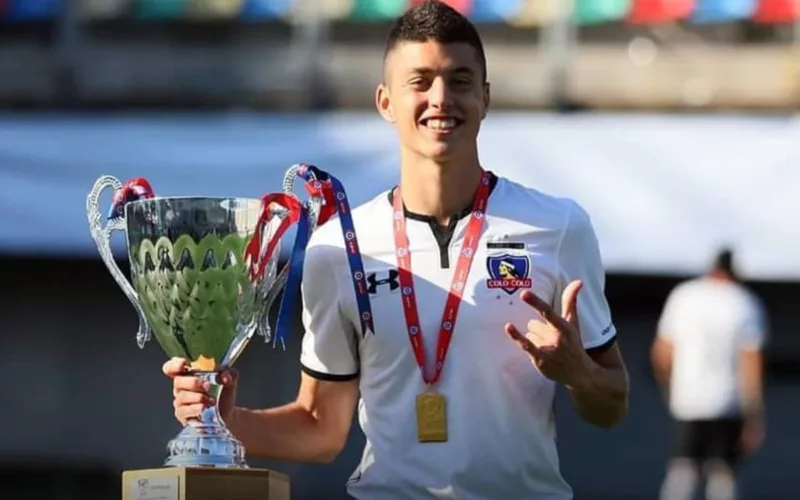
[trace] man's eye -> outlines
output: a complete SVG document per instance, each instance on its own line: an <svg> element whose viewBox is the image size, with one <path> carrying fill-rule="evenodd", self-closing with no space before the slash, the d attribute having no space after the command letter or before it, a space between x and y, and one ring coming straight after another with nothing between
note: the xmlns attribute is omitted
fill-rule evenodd
<svg viewBox="0 0 800 500"><path fill-rule="evenodd" d="M410 86L414 87L415 88L424 88L428 86L428 82L425 80L421 78L416 78L418 79L414 79L409 82Z"/></svg>

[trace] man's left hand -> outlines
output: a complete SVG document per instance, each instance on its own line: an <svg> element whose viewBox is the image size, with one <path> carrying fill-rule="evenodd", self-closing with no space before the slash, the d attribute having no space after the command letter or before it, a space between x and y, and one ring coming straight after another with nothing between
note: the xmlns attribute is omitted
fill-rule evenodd
<svg viewBox="0 0 800 500"><path fill-rule="evenodd" d="M573 387L582 380L587 370L589 358L583 347L579 329L577 307L577 297L582 285L580 279L569 283L562 295L561 315L555 312L552 307L529 290L522 291L520 298L536 310L540 317L532 319L527 323L527 332L523 334L511 323L506 324L504 331L528 353L534 366L548 379Z"/></svg>

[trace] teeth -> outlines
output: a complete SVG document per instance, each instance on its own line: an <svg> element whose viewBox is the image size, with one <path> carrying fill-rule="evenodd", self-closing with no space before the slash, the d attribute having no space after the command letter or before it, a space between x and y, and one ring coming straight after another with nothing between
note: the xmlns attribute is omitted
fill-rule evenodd
<svg viewBox="0 0 800 500"><path fill-rule="evenodd" d="M444 119L431 119L427 120L426 125L427 128L439 130L448 130L454 128L456 125L456 120L452 118L446 118Z"/></svg>

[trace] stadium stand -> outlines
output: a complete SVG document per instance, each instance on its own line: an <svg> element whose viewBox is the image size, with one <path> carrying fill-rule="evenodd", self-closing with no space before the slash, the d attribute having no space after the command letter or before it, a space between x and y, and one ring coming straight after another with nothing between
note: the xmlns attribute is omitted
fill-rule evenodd
<svg viewBox="0 0 800 500"><path fill-rule="evenodd" d="M132 4L132 0L81 0L76 3L76 7L81 18L89 20L110 20L122 18L127 15Z"/></svg>
<svg viewBox="0 0 800 500"><path fill-rule="evenodd" d="M555 20L562 12L565 8L565 3L560 0L526 0L515 18L508 20L511 25L519 27L537 27L549 24Z"/></svg>
<svg viewBox="0 0 800 500"><path fill-rule="evenodd" d="M133 14L136 18L144 20L155 20L160 21L178 19L184 16L186 12L188 0L136 0L133 5Z"/></svg>
<svg viewBox="0 0 800 500"><path fill-rule="evenodd" d="M631 3L630 0L575 0L574 20L579 25L591 25L623 20L628 12Z"/></svg>
<svg viewBox="0 0 800 500"><path fill-rule="evenodd" d="M757 0L698 0L697 4L690 17L691 22L699 24L720 23L725 23L747 19L751 18L756 8Z"/></svg>
<svg viewBox="0 0 800 500"><path fill-rule="evenodd" d="M276 20L283 19L291 15L296 2L292 0L246 0L241 8L241 18L247 21Z"/></svg>
<svg viewBox="0 0 800 500"><path fill-rule="evenodd" d="M327 0L326 2L320 3L315 0L295 0L290 7L290 11L282 15L283 19L290 18L302 18L306 19L313 18L325 21L338 22L348 19L354 11L355 5L355 0Z"/></svg>
<svg viewBox="0 0 800 500"><path fill-rule="evenodd" d="M469 13L470 19L477 23L505 23L510 24L515 17L518 17L526 2L523 0L473 0L471 9Z"/></svg>
<svg viewBox="0 0 800 500"><path fill-rule="evenodd" d="M184 21L188 23L205 19L239 19L242 23L284 21L299 17L358 24L383 23L399 15L409 7L425 0L276 0L77 0L73 3L83 19L102 20ZM574 0L571 16L577 26L630 25L643 25L682 21L699 26L740 22L750 22L765 25L795 23L800 17L800 0ZM542 27L556 19L560 10L570 6L562 0L438 0L454 7L477 23L521 27ZM0 19L14 23L56 19L68 0L0 0Z"/></svg>
<svg viewBox="0 0 800 500"><path fill-rule="evenodd" d="M625 20L632 24L652 24L682 20L688 18L691 14L696 5L696 0L634 0Z"/></svg>
<svg viewBox="0 0 800 500"><path fill-rule="evenodd" d="M407 8L407 0L355 0L355 6L349 19L357 21L377 21L390 19L399 15Z"/></svg>
<svg viewBox="0 0 800 500"><path fill-rule="evenodd" d="M186 9L186 16L193 19L231 19L238 18L244 7L244 0L189 0ZM274 4L282 3L269 0L261 3Z"/></svg>
<svg viewBox="0 0 800 500"><path fill-rule="evenodd" d="M765 24L794 23L800 19L800 1L796 0L760 0L753 16L753 21Z"/></svg>
<svg viewBox="0 0 800 500"><path fill-rule="evenodd" d="M60 12L64 5L64 0L8 0L8 5L6 6L5 17L12 22L26 22L45 21L54 19Z"/></svg>
<svg viewBox="0 0 800 500"><path fill-rule="evenodd" d="M387 24L419 0L0 0L1 38L10 42L0 63L0 102L7 106L27 106L78 99L88 106L168 105L175 106L220 105L221 100L233 105L303 107L307 95L334 96L319 101L372 107L371 69L379 58ZM800 105L800 63L794 51L800 42L800 0L489 0L439 0L454 6L481 27L500 91L494 103L501 106L559 107L562 98L592 109L671 109L724 108L781 109ZM28 60L22 72L14 69L13 60ZM561 54L570 54L567 64L553 63ZM306 90L312 81L323 90ZM76 9L71 16L63 16L68 7ZM292 65L281 62L292 57Z"/></svg>
<svg viewBox="0 0 800 500"><path fill-rule="evenodd" d="M465 15L469 14L472 7L472 0L438 0L452 7L460 12ZM412 0L410 4L411 6L415 6L427 0Z"/></svg>

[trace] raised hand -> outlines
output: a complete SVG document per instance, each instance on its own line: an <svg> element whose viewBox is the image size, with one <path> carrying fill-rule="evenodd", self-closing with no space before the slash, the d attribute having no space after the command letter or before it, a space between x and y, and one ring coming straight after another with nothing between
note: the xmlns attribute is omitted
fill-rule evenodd
<svg viewBox="0 0 800 500"><path fill-rule="evenodd" d="M588 364L588 356L583 347L579 329L577 307L577 297L582 285L580 279L569 283L562 295L561 315L557 314L552 307L529 290L524 290L520 297L540 314L527 323L527 331L523 334L511 323L505 324L505 331L530 357L534 365L548 379L570 386L582 377Z"/></svg>

